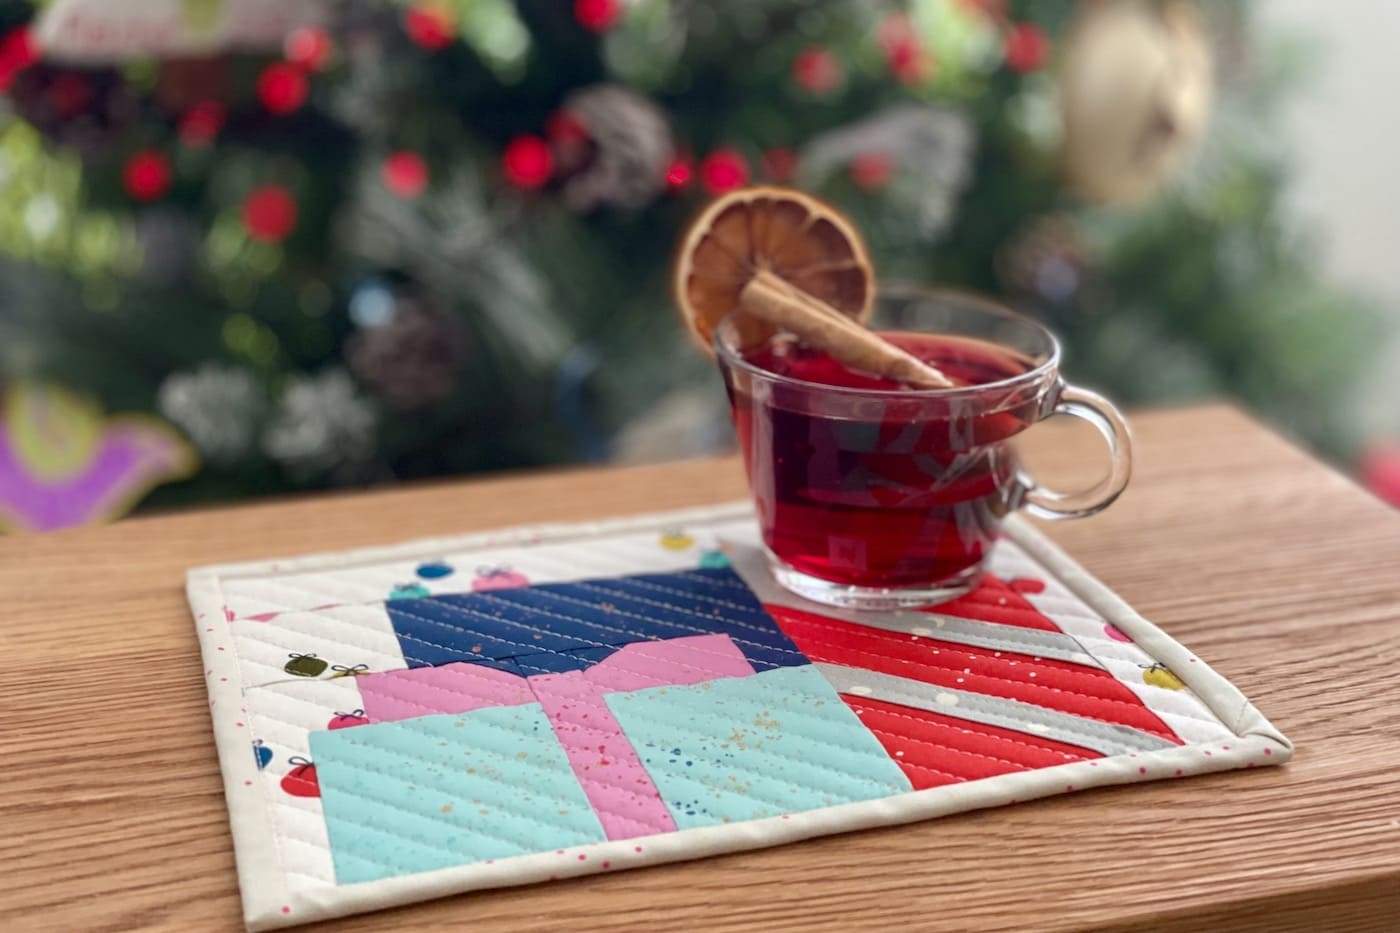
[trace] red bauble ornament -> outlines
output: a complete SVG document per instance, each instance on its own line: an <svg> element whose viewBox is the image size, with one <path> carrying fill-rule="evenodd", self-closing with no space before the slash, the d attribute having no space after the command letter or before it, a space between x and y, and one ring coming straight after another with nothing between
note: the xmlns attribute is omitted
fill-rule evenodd
<svg viewBox="0 0 1400 933"><path fill-rule="evenodd" d="M417 198L426 188L429 181L429 172L426 162L416 153L405 149L391 154L384 159L381 168L382 179L386 187L395 194L405 198Z"/></svg>
<svg viewBox="0 0 1400 933"><path fill-rule="evenodd" d="M242 206L242 218L245 229L251 238L260 242L273 243L281 242L296 228L298 209L295 199L287 189L278 185L264 185L253 190L245 199Z"/></svg>
<svg viewBox="0 0 1400 933"><path fill-rule="evenodd" d="M169 190L172 180L172 168L169 160L163 153L153 150L143 150L135 153L127 160L123 172L123 185L128 195L136 201L145 202L155 201L161 197Z"/></svg>
<svg viewBox="0 0 1400 933"><path fill-rule="evenodd" d="M851 177L856 184L866 190L875 190L884 188L894 175L894 164L890 156L882 152L867 152L856 156L851 162L849 168Z"/></svg>
<svg viewBox="0 0 1400 933"><path fill-rule="evenodd" d="M181 119L177 131L181 142L187 146L196 148L208 145L218 134L226 121L226 109L222 103L212 100L207 100L194 105Z"/></svg>
<svg viewBox="0 0 1400 933"><path fill-rule="evenodd" d="M0 91L7 90L17 74L38 60L38 49L30 29L26 25L9 31L0 38Z"/></svg>
<svg viewBox="0 0 1400 933"><path fill-rule="evenodd" d="M911 85L922 83L928 78L932 70L930 57L915 33L912 22L906 14L895 13L886 16L878 26L877 37L891 72L900 83Z"/></svg>
<svg viewBox="0 0 1400 933"><path fill-rule="evenodd" d="M1363 456L1361 466L1361 478L1363 485L1380 498L1396 506L1400 506L1400 443L1390 442L1373 445Z"/></svg>
<svg viewBox="0 0 1400 933"><path fill-rule="evenodd" d="M777 148L766 151L761 157L760 166L765 175L773 181L781 183L789 181L795 174L798 162L797 155L793 150L785 148Z"/></svg>
<svg viewBox="0 0 1400 933"><path fill-rule="evenodd" d="M326 31L318 27L306 26L295 30L288 35L284 43L284 55L288 61L310 71L320 71L329 65L334 49L334 44Z"/></svg>
<svg viewBox="0 0 1400 933"><path fill-rule="evenodd" d="M605 31L613 26L623 11L623 4L618 0L575 0L573 10L576 21L587 30L597 33Z"/></svg>
<svg viewBox="0 0 1400 933"><path fill-rule="evenodd" d="M713 194L718 194L739 188L748 183L750 176L749 168L742 154L731 148L725 148L712 151L700 164L700 178L706 190Z"/></svg>
<svg viewBox="0 0 1400 933"><path fill-rule="evenodd" d="M283 791L290 795L300 797L320 797L320 791L318 777L315 764L308 760L299 756L292 756L288 762L295 766L281 779L280 785Z"/></svg>
<svg viewBox="0 0 1400 933"><path fill-rule="evenodd" d="M797 56L793 63L792 70L793 81L803 90L814 95L827 94L839 88L845 79L844 68L834 54L825 48L818 46L814 46L806 49Z"/></svg>
<svg viewBox="0 0 1400 933"><path fill-rule="evenodd" d="M257 81L257 94L264 107L270 112L276 115L287 115L299 109L305 101L309 90L309 82L304 72L296 66L283 62L269 64L260 74Z"/></svg>
<svg viewBox="0 0 1400 933"><path fill-rule="evenodd" d="M529 190L541 187L549 181L553 170L553 158L548 144L538 136L522 135L512 139L502 154L502 167L507 180L516 187Z"/></svg>
<svg viewBox="0 0 1400 933"><path fill-rule="evenodd" d="M1004 40L1004 57L1007 67L1018 73L1026 73L1038 70L1043 67L1048 55L1049 41L1042 29L1033 23L1023 22L1012 25Z"/></svg>
<svg viewBox="0 0 1400 933"><path fill-rule="evenodd" d="M453 43L456 37L457 25L451 9L445 4L440 2L421 2L413 5L404 13L404 28L409 37L414 43L427 50L434 51L442 49Z"/></svg>

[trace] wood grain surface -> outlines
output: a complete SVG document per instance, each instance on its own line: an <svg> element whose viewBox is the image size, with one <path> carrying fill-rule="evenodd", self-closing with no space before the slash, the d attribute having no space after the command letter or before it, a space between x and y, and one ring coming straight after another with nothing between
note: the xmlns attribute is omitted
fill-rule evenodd
<svg viewBox="0 0 1400 933"><path fill-rule="evenodd" d="M1141 611L1233 679L1299 747L1289 766L1097 791L761 851L541 886L474 894L336 922L341 930L470 928L474 931L842 929L1389 930L1400 920L1400 516L1231 408L1212 407L1138 415L1137 477L1122 501L1099 518L1048 526L1049 534ZM560 472L301 500L126 521L106 528L0 540L0 930L234 930L242 926L235 871L196 641L181 587L187 566L393 542L527 522L594 518L724 501L743 493L737 463L721 460L619 470ZM1035 465L1059 477L1088 455L1079 438L1046 426L1036 429Z"/></svg>

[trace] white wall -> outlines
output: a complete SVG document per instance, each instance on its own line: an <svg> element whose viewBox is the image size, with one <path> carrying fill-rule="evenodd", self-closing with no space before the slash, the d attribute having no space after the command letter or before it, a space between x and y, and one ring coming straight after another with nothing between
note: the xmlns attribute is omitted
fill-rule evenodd
<svg viewBox="0 0 1400 933"><path fill-rule="evenodd" d="M1283 142L1294 152L1298 169L1290 199L1292 210L1322 236L1324 268L1336 282L1376 300L1387 312L1400 334L1400 3L1393 0L1255 0L1261 27L1278 35L1301 35L1316 49L1313 75L1290 103ZM1337 416L1353 418L1378 441L1400 439L1400 340L1397 336L1364 382L1351 410Z"/></svg>
<svg viewBox="0 0 1400 933"><path fill-rule="evenodd" d="M1292 204L1301 217L1308 218L1326 237L1325 263L1337 281L1364 291L1393 305L1400 320L1400 3L1393 0L1255 0L1261 26L1277 34L1298 34L1317 46L1313 77L1289 105L1286 142L1297 156L1298 167Z"/></svg>

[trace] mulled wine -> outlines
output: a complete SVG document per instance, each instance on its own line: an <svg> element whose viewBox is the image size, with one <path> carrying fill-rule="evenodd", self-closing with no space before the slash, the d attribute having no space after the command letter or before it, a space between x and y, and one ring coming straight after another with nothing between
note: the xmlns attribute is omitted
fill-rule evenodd
<svg viewBox="0 0 1400 933"><path fill-rule="evenodd" d="M953 389L917 391L890 379L852 369L823 352L782 337L741 355L745 371L726 366L726 382L766 546L780 564L820 581L864 588L899 589L947 583L970 586L998 535L1000 520L1017 504L1019 468L1010 439L1039 418L1048 385L1030 375L1040 362L1009 347L967 336L886 331L883 338L932 365L953 381Z"/></svg>

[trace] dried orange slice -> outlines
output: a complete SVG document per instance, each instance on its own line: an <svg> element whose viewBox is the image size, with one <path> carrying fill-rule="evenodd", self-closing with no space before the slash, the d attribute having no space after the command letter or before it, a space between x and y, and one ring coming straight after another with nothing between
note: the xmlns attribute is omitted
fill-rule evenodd
<svg viewBox="0 0 1400 933"><path fill-rule="evenodd" d="M855 228L832 207L806 194L786 189L759 187L738 190L715 200L694 220L682 238L674 275L675 301L690 331L708 352L713 331L724 318L740 306L739 295L756 274L767 271L854 320L863 322L869 315L875 299L875 276L865 245ZM756 346L774 334L775 326L750 315L736 318L743 346Z"/></svg>

